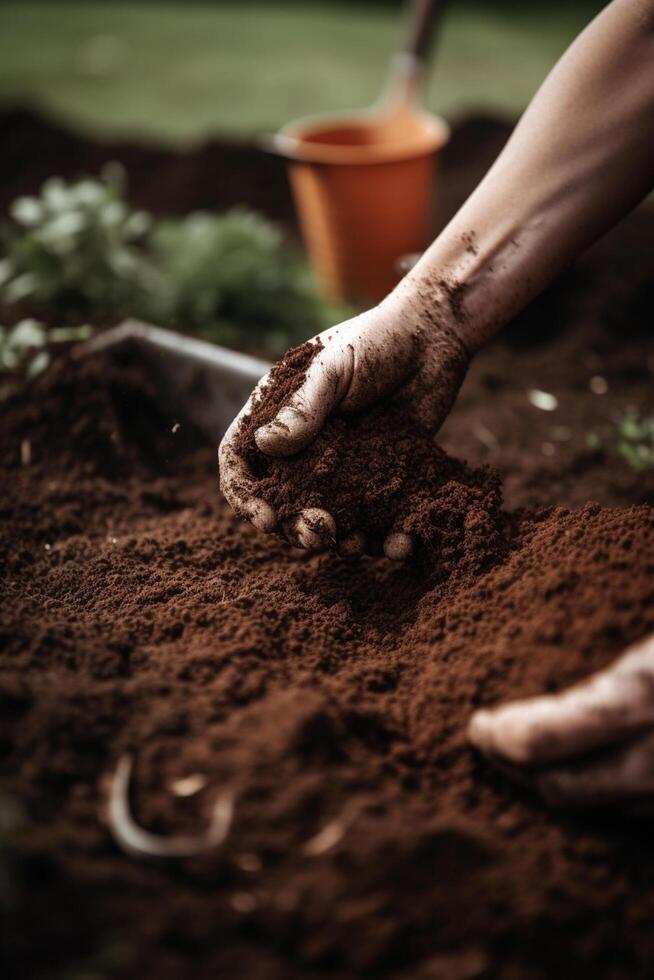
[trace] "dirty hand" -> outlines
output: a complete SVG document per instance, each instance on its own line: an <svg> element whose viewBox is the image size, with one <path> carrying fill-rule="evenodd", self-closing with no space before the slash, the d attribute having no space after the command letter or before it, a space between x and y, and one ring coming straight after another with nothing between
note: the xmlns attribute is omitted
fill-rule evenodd
<svg viewBox="0 0 654 980"><path fill-rule="evenodd" d="M285 457L300 452L316 438L329 415L334 412L358 413L394 392L408 401L417 419L437 430L450 410L466 372L470 356L453 325L444 304L436 310L430 303L431 314L418 302L392 294L378 306L319 334L323 346L310 365L300 388L280 410L273 421L257 430L254 436L259 449L270 456ZM249 411L254 397L266 398L264 378L227 432L219 449L221 489L233 508L260 530L270 532L277 528L277 517L272 506L254 495L252 474L237 450L235 437L241 420ZM361 554L367 549L362 534L354 534L340 541L334 518L325 510L314 508L299 513L292 528L284 528L292 544L315 551L334 539L343 554ZM383 543L386 556L400 561L411 554L412 540L405 534L390 534Z"/></svg>
<svg viewBox="0 0 654 980"><path fill-rule="evenodd" d="M577 808L620 803L632 812L651 813L654 809L654 633L628 650L610 666L562 693L531 698L475 713L469 727L469 740L508 772L535 787L549 804L558 807Z"/></svg>

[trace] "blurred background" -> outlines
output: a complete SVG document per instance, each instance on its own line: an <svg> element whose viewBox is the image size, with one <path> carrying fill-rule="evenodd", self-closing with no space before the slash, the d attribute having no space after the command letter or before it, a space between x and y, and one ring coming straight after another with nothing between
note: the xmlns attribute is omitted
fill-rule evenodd
<svg viewBox="0 0 654 980"><path fill-rule="evenodd" d="M330 0L320 4L306 0L213 0L52 0L4 0L0 6L0 98L3 102L36 105L75 125L100 134L129 134L173 141L199 140L214 132L238 134L274 129L291 118L309 113L364 105L377 97L397 36L402 4L399 0ZM432 109L452 117L466 109L485 109L515 116L526 103L547 71L577 32L604 4L587 0L550 0L543 2L496 0L452 0L447 11L426 101Z"/></svg>
<svg viewBox="0 0 654 980"><path fill-rule="evenodd" d="M1 0L0 19L0 369L48 362L40 347L51 344L54 329L83 326L101 329L131 315L271 357L379 297L352 290L331 290L307 260L284 161L261 139L296 117L363 107L377 101L388 77L389 61L405 35L401 0L359 0L317 3L306 0ZM483 0L452 0L445 8L424 96L426 107L448 119L453 135L440 155L435 195L426 194L421 239L393 252L388 275L395 278L402 255L422 249L464 201L501 149L517 117L555 61L602 4L588 0ZM355 216L352 220L360 254L381 238ZM400 216L407 211L398 197ZM348 210L334 205L334 215Z"/></svg>

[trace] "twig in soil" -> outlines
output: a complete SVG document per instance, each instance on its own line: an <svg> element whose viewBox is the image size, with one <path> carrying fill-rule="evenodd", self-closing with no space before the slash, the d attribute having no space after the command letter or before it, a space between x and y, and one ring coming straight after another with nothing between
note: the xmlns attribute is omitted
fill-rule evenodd
<svg viewBox="0 0 654 980"><path fill-rule="evenodd" d="M125 852L135 857L177 859L195 856L217 848L225 840L232 822L234 806L232 797L227 794L220 795L214 805L211 821L205 833L195 837L181 835L165 836L149 832L137 825L131 813L129 801L129 787L133 763L130 755L123 755L119 760L110 783L107 816L109 828L117 843Z"/></svg>

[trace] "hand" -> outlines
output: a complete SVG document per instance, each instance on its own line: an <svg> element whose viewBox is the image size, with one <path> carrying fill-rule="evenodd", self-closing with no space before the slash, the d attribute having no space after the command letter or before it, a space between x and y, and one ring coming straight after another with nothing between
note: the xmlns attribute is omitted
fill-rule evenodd
<svg viewBox="0 0 654 980"><path fill-rule="evenodd" d="M610 666L562 693L532 698L476 712L471 720L468 733L471 742L512 774L524 778L553 806L571 808L627 803L632 811L644 812L654 806L654 638L653 634L632 647Z"/></svg>
<svg viewBox="0 0 654 980"><path fill-rule="evenodd" d="M425 313L418 302L411 303L392 294L381 305L319 334L323 347L311 363L301 386L270 423L256 430L255 440L259 449L270 456L285 457L300 452L315 439L330 414L336 411L347 413L359 412L392 393L401 391L418 419L437 430L448 415L467 369L469 355L444 309L438 306L438 323ZM265 533L275 530L279 522L272 506L254 494L252 474L237 450L235 438L241 419L250 412L253 397L266 398L264 378L226 433L219 450L221 489L235 511ZM359 532L340 540L334 519L327 510L313 508L300 512L285 532L293 544L316 551L335 539L342 554L362 554L367 544ZM383 549L388 558L403 560L412 552L412 541L406 534L388 534Z"/></svg>

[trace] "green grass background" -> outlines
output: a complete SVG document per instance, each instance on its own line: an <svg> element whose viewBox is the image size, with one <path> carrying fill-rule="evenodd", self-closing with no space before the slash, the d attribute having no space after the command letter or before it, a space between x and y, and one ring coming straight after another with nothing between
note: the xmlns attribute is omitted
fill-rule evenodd
<svg viewBox="0 0 654 980"><path fill-rule="evenodd" d="M129 134L175 141L197 140L211 133L245 133L270 130L295 117L320 111L365 105L375 99L383 82L389 55L400 33L400 9L392 4L329 2L182 2L63 0L2 0L0 7L0 103L37 105L86 129L105 134ZM470 2L451 0L428 89L428 106L451 117L474 106L517 115L565 47L602 4L595 2L542 3Z"/></svg>

